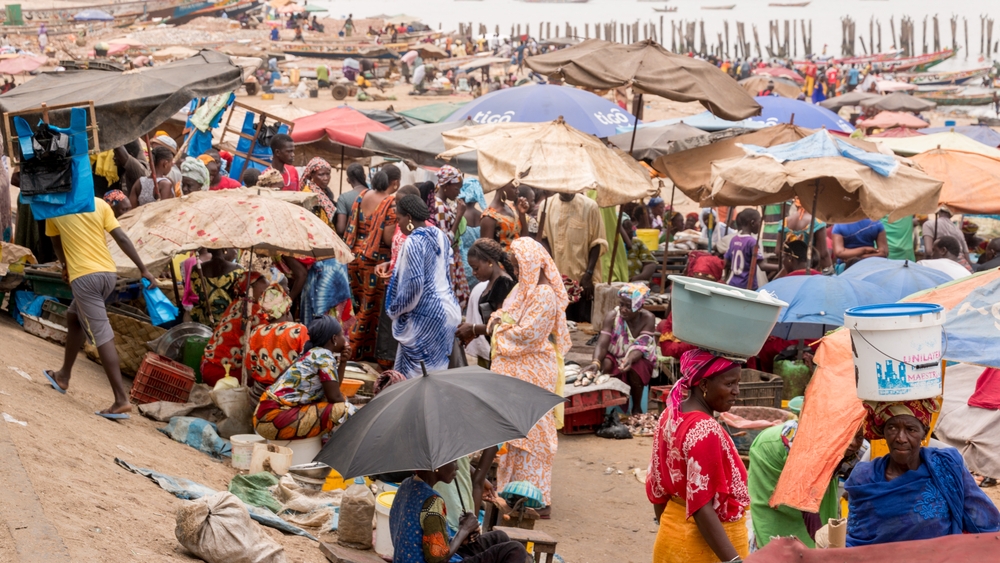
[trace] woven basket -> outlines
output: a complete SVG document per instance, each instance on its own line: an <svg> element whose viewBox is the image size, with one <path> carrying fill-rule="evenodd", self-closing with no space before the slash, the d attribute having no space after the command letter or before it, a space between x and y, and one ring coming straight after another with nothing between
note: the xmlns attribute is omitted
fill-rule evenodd
<svg viewBox="0 0 1000 563"><path fill-rule="evenodd" d="M151 324L130 317L109 312L108 316L115 335L114 339L116 350L119 356L121 373L134 377L138 371L144 357L149 350L145 343L156 339L166 333L166 329L156 327ZM99 363L99 356L95 347L87 343L83 349L89 358Z"/></svg>

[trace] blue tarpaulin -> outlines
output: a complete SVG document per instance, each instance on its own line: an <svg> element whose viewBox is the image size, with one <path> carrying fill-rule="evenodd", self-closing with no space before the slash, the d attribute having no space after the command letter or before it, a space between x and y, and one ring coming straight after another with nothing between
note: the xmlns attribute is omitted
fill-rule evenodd
<svg viewBox="0 0 1000 563"><path fill-rule="evenodd" d="M1000 279L976 289L954 308L947 312L947 318L944 326L945 338L943 355L948 361L976 364L1000 369L1000 349L995 345L1000 339Z"/></svg>
<svg viewBox="0 0 1000 563"><path fill-rule="evenodd" d="M813 158L834 157L842 157L850 159L865 165L881 176L888 177L898 168L899 163L893 156L867 152L840 139L834 139L827 131L821 131L797 141L768 147L763 147L752 145L743 145L744 150L749 154L771 156L780 162L804 160Z"/></svg>

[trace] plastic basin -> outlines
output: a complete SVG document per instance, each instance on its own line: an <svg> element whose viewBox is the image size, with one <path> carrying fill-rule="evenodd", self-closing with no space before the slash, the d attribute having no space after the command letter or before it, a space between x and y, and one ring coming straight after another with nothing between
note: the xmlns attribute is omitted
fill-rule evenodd
<svg viewBox="0 0 1000 563"><path fill-rule="evenodd" d="M674 334L679 340L729 356L748 358L754 356L759 352L777 321L781 308L789 305L777 299L761 300L761 295L756 292L705 280L683 276L671 275L672 287L671 297Z"/></svg>
<svg viewBox="0 0 1000 563"><path fill-rule="evenodd" d="M365 382L360 380L348 378L345 377L340 386L340 390L345 397L353 397L364 384Z"/></svg>

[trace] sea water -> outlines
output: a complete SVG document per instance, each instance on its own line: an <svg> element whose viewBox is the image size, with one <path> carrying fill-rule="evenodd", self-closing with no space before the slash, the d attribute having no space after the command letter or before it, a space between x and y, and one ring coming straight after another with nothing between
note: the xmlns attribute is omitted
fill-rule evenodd
<svg viewBox="0 0 1000 563"><path fill-rule="evenodd" d="M592 0L581 4L559 3L528 3L516 0L310 0L310 4L321 5L330 9L329 17L344 18L351 12L356 19L382 14L391 15L403 13L418 17L433 29L456 30L459 23L472 23L475 30L484 23L492 35L499 24L501 36L509 34L512 25L529 26L531 35L537 35L539 22L551 22L555 37L555 25L559 26L561 36L566 22L576 27L579 35L583 37L585 24L589 24L592 38L596 24L615 22L629 24L639 21L641 39L643 24L653 22L658 37L662 15L666 46L670 45L670 21L704 21L708 45L718 44L717 34L723 33L725 20L729 22L730 49L736 42L735 22L743 22L754 53L752 25L756 25L762 49L769 44L769 20L781 20L782 34L785 20L801 20L812 21L813 49L820 55L826 45L828 55L838 55L842 39L841 18L848 15L855 19L857 38L869 36L869 22L873 16L882 24L882 51L890 51L893 44L889 18L893 16L897 38L900 31L900 20L904 15L914 20L915 46L919 54L923 49L923 18L927 18L927 45L933 49L933 15L938 14L941 46L945 48L952 46L950 16L958 14L957 41L961 49L960 56L940 68L949 70L979 66L980 40L980 14L996 15L997 4L988 0L957 0L946 4L933 0L814 0L806 7L770 7L773 2L798 2L803 0L665 0L656 2L632 0ZM970 56L964 52L965 36L962 16L968 20ZM657 13L653 7L676 6L679 11L672 13ZM704 6L733 5L733 10L702 10ZM1000 41L1000 21L994 26L993 42ZM799 56L803 55L800 23L798 27ZM856 55L864 54L859 41L856 45ZM876 50L878 42L878 32L876 27Z"/></svg>

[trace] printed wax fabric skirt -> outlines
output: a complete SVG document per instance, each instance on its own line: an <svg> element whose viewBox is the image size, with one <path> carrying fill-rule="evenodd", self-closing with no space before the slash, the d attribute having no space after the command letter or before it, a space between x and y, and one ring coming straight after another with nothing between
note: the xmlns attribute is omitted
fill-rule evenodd
<svg viewBox="0 0 1000 563"><path fill-rule="evenodd" d="M344 403L331 404L325 401L291 407L272 400L264 399L259 403L253 419L253 423L257 434L269 440L290 440L312 438L330 431L345 414L346 408Z"/></svg>

